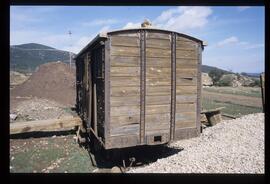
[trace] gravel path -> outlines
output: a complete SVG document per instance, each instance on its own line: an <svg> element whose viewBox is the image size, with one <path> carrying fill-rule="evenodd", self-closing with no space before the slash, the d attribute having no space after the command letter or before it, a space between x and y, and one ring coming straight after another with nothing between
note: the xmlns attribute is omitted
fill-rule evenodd
<svg viewBox="0 0 270 184"><path fill-rule="evenodd" d="M17 116L16 122L17 121L22 121L41 120L58 118L64 116L72 116L69 112L65 110L63 105L59 103L52 100L42 99L34 97L30 99L19 102L16 107L12 106L10 112L16 114Z"/></svg>
<svg viewBox="0 0 270 184"><path fill-rule="evenodd" d="M264 173L264 113L258 113L256 114L250 114L237 119L224 121L212 127L204 129L200 137L179 141L171 144L170 147L179 148L184 148L184 150L166 158L160 159L153 163L147 166L139 168L135 168L129 171L131 173Z"/></svg>

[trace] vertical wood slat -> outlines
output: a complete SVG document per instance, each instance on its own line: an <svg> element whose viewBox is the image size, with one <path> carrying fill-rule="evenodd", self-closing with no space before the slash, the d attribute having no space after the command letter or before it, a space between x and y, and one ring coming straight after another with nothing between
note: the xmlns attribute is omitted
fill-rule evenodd
<svg viewBox="0 0 270 184"><path fill-rule="evenodd" d="M140 33L140 71L140 86L141 90L140 99L140 142L141 144L145 143L145 85L146 80L145 69L146 67L145 62L146 58L145 54L145 50L146 42L145 44L146 38L145 40L146 33L145 35L145 30L141 30Z"/></svg>
<svg viewBox="0 0 270 184"><path fill-rule="evenodd" d="M89 92L87 96L88 96L88 120L87 124L88 128L91 127L92 113L92 74L91 69L92 71L91 58L91 54L89 53L87 53L87 59L89 64L88 65L88 69L87 67L88 73L88 81L89 89L88 93Z"/></svg>
<svg viewBox="0 0 270 184"><path fill-rule="evenodd" d="M175 125L175 112L176 90L176 37L175 33L172 33L171 36L171 112L170 129L170 140L172 140L174 139Z"/></svg>
<svg viewBox="0 0 270 184"><path fill-rule="evenodd" d="M111 91L110 86L110 44L111 46L110 41L111 43L110 36L105 42L105 62L105 82L104 87L105 97L104 102L105 100L105 105L104 110L105 108L105 115L104 113L105 119L105 126L104 124L105 130L105 140L108 140L110 136L110 89Z"/></svg>
<svg viewBox="0 0 270 184"><path fill-rule="evenodd" d="M197 110L196 108L197 113L196 124L197 130L197 134L198 136L201 130L200 111L201 113L201 90L202 86L201 79L201 71L202 55L202 47L201 43L197 43L197 49L198 53L197 51L198 62L197 65L198 67L197 74L198 72L197 77Z"/></svg>

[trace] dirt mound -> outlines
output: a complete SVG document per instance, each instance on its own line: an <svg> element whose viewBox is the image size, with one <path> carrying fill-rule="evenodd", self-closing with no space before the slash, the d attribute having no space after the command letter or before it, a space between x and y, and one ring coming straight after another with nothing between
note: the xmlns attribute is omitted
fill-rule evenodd
<svg viewBox="0 0 270 184"><path fill-rule="evenodd" d="M75 81L75 69L73 68L70 69L68 65L62 62L50 62L39 66L38 70L34 73L32 75L27 81L11 90L11 96L16 97L18 96L23 97L36 97L50 99L55 100L55 101L67 106L74 106L75 102L75 88L76 90Z"/></svg>
<svg viewBox="0 0 270 184"><path fill-rule="evenodd" d="M19 85L26 81L29 77L22 73L14 71L10 71L10 85L12 86Z"/></svg>

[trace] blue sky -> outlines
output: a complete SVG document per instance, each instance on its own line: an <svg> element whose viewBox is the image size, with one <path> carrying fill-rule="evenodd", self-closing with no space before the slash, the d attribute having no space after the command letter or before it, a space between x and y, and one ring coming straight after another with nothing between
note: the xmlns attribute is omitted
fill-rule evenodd
<svg viewBox="0 0 270 184"><path fill-rule="evenodd" d="M190 35L207 42L208 44L203 53L203 64L217 67L235 72L260 72L264 71L264 45L265 39L264 32L265 28L264 21L264 7L239 7L235 6L217 7L209 7L203 6L199 7L191 6L187 7L171 6L113 6L109 7L97 6L12 6L10 9L10 44L14 45L28 43L38 43L47 45L58 49L67 50L77 53L100 32L104 32L118 29L138 27L143 20L147 18L152 22L154 27L158 28L171 30ZM67 34L70 29L72 33L72 37Z"/></svg>

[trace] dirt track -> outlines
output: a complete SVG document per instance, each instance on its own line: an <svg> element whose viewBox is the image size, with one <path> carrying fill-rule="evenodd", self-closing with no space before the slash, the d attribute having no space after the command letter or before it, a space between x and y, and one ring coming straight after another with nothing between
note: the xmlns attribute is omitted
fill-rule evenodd
<svg viewBox="0 0 270 184"><path fill-rule="evenodd" d="M229 94L219 94L219 93L203 91L202 94L203 97L207 99L212 100L223 102L228 102L233 104L237 104L245 106L258 107L262 107L262 102L261 98L254 97L244 96Z"/></svg>

